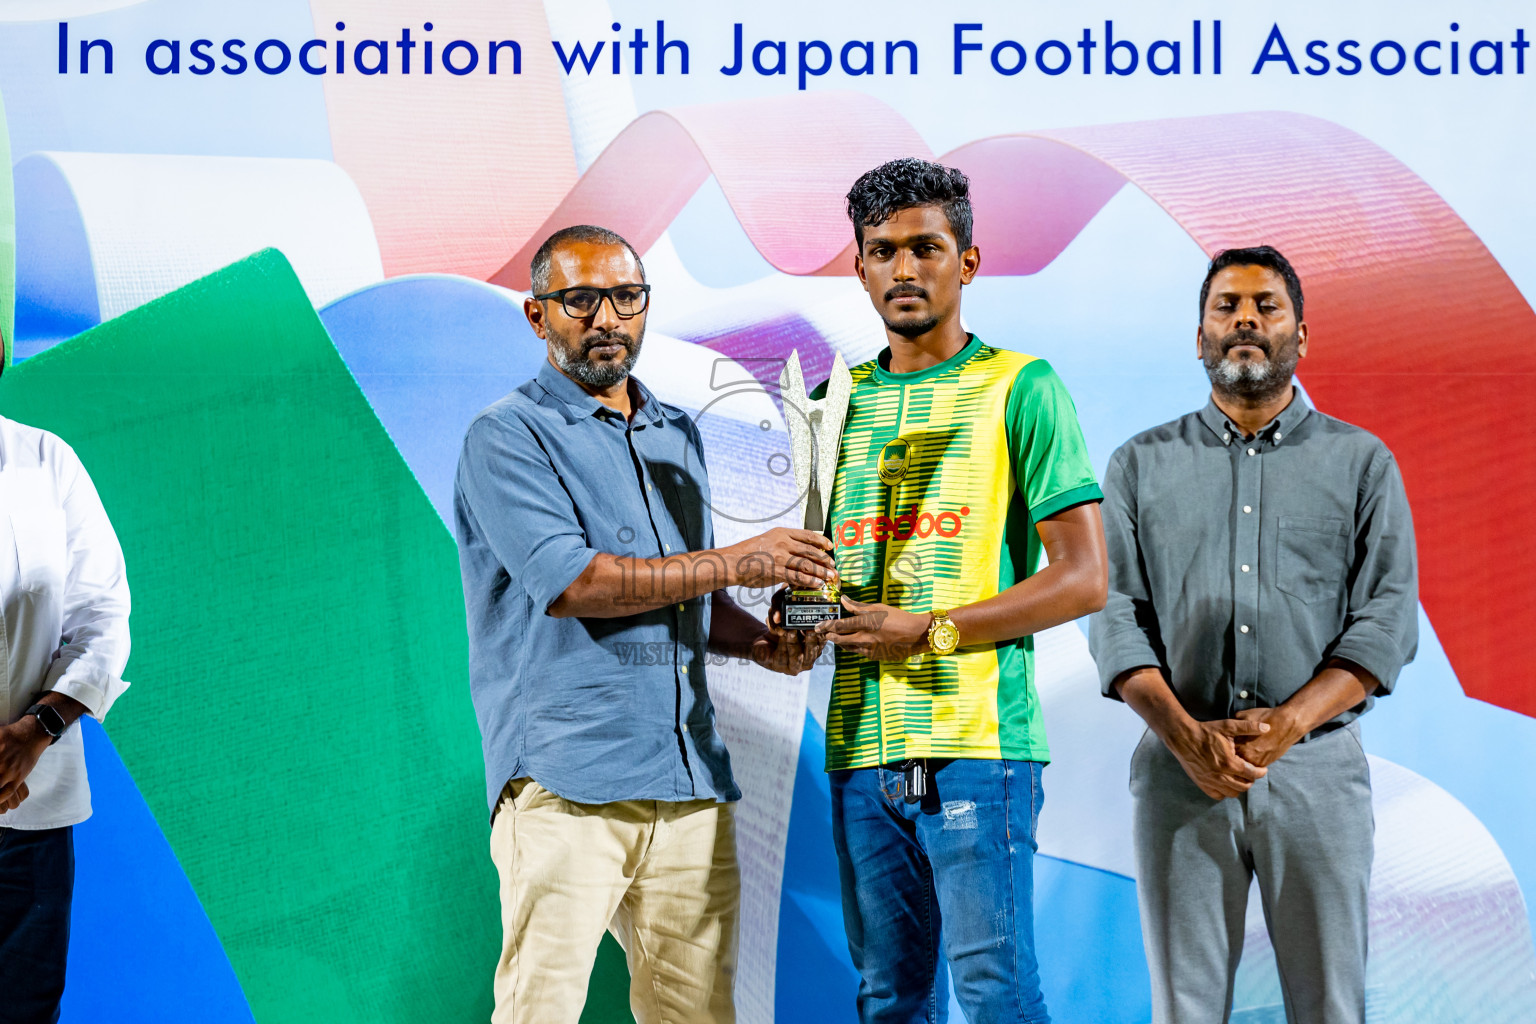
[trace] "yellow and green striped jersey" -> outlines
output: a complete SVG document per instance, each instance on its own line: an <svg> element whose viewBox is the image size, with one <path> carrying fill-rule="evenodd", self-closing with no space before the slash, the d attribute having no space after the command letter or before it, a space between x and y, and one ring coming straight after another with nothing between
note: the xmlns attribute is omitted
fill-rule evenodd
<svg viewBox="0 0 1536 1024"><path fill-rule="evenodd" d="M1073 505L1102 499L1070 397L1047 361L985 345L973 336L961 352L928 370L907 374L888 372L889 351L852 369L853 391L842 438L829 522L845 594L859 601L884 603L917 613L958 607L994 596L1034 572L1042 554L1035 523ZM960 649L948 657L930 655L904 662L875 662L839 649L827 721L827 770L867 767L918 757L1050 760L1033 674L1033 638L968 646L962 633Z"/></svg>

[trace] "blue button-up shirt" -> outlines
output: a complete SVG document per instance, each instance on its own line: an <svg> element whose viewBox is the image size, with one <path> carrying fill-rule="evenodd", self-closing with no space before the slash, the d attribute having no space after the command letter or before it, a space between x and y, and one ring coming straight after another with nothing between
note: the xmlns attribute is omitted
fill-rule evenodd
<svg viewBox="0 0 1536 1024"><path fill-rule="evenodd" d="M506 781L527 776L564 799L582 803L646 800L740 799L706 686L706 650L710 621L709 596L616 618L552 618L547 609L600 553L655 558L712 547L708 483L698 429L683 411L661 402L631 377L632 420L606 407L547 362L536 377L478 415L467 431L455 480L454 521L466 601L472 696L482 734L488 800L492 810Z"/></svg>

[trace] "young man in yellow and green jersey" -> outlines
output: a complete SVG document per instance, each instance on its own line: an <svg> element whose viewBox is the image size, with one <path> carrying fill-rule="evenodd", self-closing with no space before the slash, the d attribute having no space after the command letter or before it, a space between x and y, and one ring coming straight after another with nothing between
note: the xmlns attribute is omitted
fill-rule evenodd
<svg viewBox="0 0 1536 1024"><path fill-rule="evenodd" d="M1033 633L1102 608L1108 580L1097 484L1069 395L1045 360L989 346L960 326L960 292L980 268L980 250L972 244L968 182L960 171L917 159L895 160L862 176L847 197L859 250L855 267L886 327L889 348L856 368L828 513L848 616L817 628L839 648L827 722L827 767L850 953L861 976L858 1010L864 1023L931 1021L946 1002L939 956L947 957L960 1004L972 1024L1037 1024L1047 1020L1034 948L1032 862L1048 745L1033 677Z"/></svg>
<svg viewBox="0 0 1536 1024"><path fill-rule="evenodd" d="M1035 523L1073 506L1102 499L1071 400L1060 379L1044 359L992 347L973 335L959 353L929 369L903 374L890 372L888 354L851 369L853 388L828 518L844 594L858 601L883 603L915 613L952 609L995 596L1033 573L1043 552ZM875 661L849 650L840 652L827 720L827 769L861 768L919 758L993 758L1048 762L1049 749L1033 677L1033 636L1025 635L1005 642L962 646L949 656L925 656L903 661Z"/></svg>

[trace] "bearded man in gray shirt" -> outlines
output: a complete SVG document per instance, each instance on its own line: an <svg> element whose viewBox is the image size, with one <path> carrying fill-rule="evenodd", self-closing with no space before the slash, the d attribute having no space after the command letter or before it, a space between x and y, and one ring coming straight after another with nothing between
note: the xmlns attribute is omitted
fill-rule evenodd
<svg viewBox="0 0 1536 1024"><path fill-rule="evenodd" d="M1202 287L1198 350L1214 389L1206 408L1136 436L1114 453L1106 471L1103 511L1110 561L1108 606L1092 618L1090 642L1106 696L1127 702L1149 725L1130 762L1139 898L1156 1023L1227 1021L1230 1015L1250 883L1257 876L1289 1020L1302 1024L1364 1022L1368 884L1374 847L1370 776L1355 720L1388 692L1417 647L1417 580L1413 527L1401 477L1391 451L1370 433L1311 409L1291 381L1308 342L1300 280L1279 251L1263 246L1218 253Z"/></svg>

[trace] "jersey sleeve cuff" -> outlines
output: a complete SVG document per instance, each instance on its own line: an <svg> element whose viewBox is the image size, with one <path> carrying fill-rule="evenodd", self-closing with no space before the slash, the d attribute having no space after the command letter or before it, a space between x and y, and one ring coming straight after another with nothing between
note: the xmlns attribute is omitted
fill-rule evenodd
<svg viewBox="0 0 1536 1024"><path fill-rule="evenodd" d="M1030 509L1031 518L1034 522L1038 522L1076 505L1092 502L1103 502L1103 492L1097 483L1090 483L1066 490L1041 501Z"/></svg>

